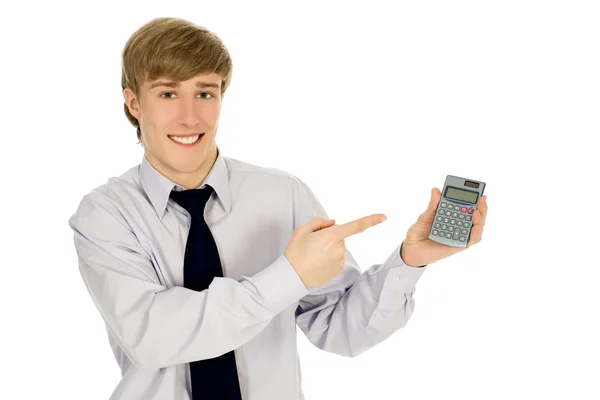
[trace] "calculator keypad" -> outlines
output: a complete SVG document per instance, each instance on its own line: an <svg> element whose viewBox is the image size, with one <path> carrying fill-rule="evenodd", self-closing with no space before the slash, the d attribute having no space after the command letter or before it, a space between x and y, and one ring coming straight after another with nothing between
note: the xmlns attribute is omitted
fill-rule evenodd
<svg viewBox="0 0 600 400"><path fill-rule="evenodd" d="M471 215L475 209L443 202L442 202L436 216L432 234L450 239L457 240L464 243L468 234L468 230L471 226L472 217Z"/></svg>

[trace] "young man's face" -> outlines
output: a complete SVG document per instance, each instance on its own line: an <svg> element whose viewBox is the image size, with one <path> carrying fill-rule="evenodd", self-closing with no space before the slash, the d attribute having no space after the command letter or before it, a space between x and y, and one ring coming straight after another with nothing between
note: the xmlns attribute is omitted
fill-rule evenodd
<svg viewBox="0 0 600 400"><path fill-rule="evenodd" d="M215 140L221 108L221 76L215 73L210 73L197 76L189 80L181 82L174 82L167 78L161 78L154 81L145 80L140 89L140 96L136 97L130 89L126 88L124 92L125 101L132 115L137 118L141 129L141 142L145 150L145 155L152 166L173 181L187 188L194 188L200 185L210 170L216 158L216 145Z"/></svg>

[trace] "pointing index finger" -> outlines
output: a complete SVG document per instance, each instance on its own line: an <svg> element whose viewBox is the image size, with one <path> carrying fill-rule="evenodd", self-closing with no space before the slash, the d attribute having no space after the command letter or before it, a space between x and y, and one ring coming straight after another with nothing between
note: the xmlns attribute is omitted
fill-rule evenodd
<svg viewBox="0 0 600 400"><path fill-rule="evenodd" d="M338 226L331 227L330 229L334 229L339 239L342 240L350 236L360 233L373 226L383 222L388 218L383 214L372 214L372 215L360 218L356 220L342 224Z"/></svg>

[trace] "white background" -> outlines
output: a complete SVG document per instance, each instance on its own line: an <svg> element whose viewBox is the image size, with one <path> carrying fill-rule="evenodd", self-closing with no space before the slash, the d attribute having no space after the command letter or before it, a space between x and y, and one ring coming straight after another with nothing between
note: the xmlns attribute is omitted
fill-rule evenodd
<svg viewBox="0 0 600 400"><path fill-rule="evenodd" d="M345 241L363 270L384 261L427 205L431 188L442 188L447 173L487 182L489 213L481 244L430 266L417 285L415 313L409 324L384 342L353 360L319 351L298 333L306 400L343 399L600 399L600 377L598 173L600 86L600 14L596 1L516 1L320 2L174 2L123 1L113 7L85 2L30 2L3 6L1 69L5 89L1 100L2 286L0 293L2 349L0 399L107 399L120 379L102 321L80 279L68 219L85 193L140 162L143 152L124 113L120 83L121 51L130 34L154 17L171 16L186 18L215 32L226 43L235 64L232 84L224 98L217 143L228 157L292 172L311 186L332 218L342 222L380 211L388 216L387 222Z"/></svg>

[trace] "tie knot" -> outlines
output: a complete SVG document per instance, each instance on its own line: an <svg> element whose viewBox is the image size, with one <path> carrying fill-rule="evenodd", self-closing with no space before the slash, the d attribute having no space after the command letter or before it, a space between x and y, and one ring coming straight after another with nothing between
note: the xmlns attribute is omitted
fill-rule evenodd
<svg viewBox="0 0 600 400"><path fill-rule="evenodd" d="M207 202L214 190L208 183L203 189L193 189L181 191L171 191L170 196L175 202L188 211L193 218L199 217L204 218L204 210Z"/></svg>

